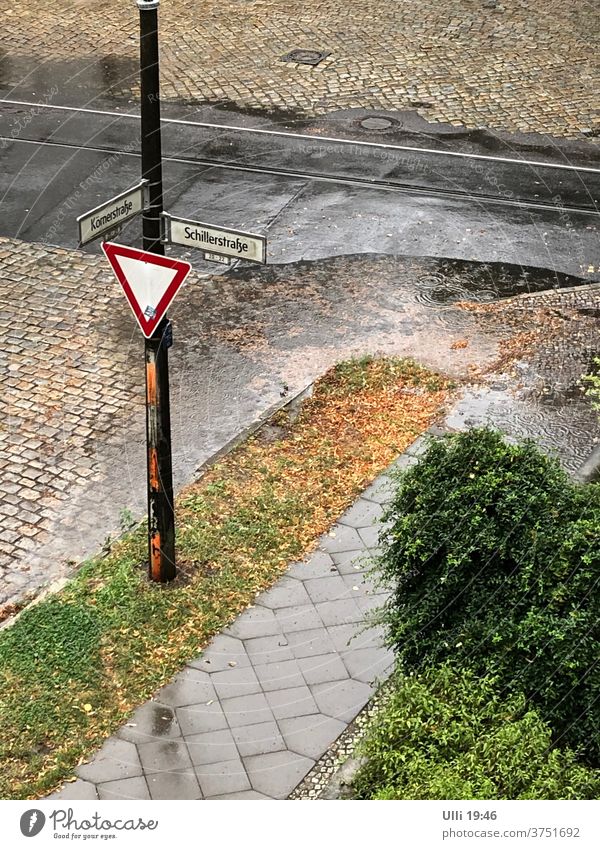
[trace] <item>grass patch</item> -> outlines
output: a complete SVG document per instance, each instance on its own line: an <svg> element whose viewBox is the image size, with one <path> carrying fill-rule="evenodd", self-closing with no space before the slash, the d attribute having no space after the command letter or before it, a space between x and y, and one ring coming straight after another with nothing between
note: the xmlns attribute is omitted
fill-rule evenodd
<svg viewBox="0 0 600 849"><path fill-rule="evenodd" d="M276 440L259 431L181 494L177 503L177 550L183 577L168 586L149 585L142 565L146 555L146 537L143 525L123 537L106 557L87 562L66 588L53 597L24 611L14 625L0 634L0 797L21 799L42 796L73 775L73 770L122 724L133 708L145 701L206 645L210 638L252 602L256 594L273 583L291 560L300 558L360 492L381 470L435 419L447 397L448 382L406 359L366 359L339 365L321 379L293 422L280 411L268 425L279 433Z"/></svg>

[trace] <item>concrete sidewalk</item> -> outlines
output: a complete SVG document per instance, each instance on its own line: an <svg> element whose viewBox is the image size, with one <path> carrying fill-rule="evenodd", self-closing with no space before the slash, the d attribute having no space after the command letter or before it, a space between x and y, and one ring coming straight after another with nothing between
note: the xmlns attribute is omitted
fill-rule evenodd
<svg viewBox="0 0 600 849"><path fill-rule="evenodd" d="M384 680L392 669L393 654L383 646L381 629L366 626L367 614L387 598L366 575L367 562L377 545L380 520L385 503L391 498L390 470L412 466L427 445L422 435L367 489L320 540L316 550L303 562L293 563L274 587L263 593L193 661L105 743L92 761L77 768L78 779L50 797L64 799L286 799L359 713L375 691L375 682ZM542 449L558 457L565 469L573 475L584 460L581 440L563 426L561 412L494 389L466 390L441 425L428 429L431 436L487 425L498 428L511 438L536 437Z"/></svg>
<svg viewBox="0 0 600 849"><path fill-rule="evenodd" d="M386 599L365 574L366 561L377 544L378 521L390 492L389 470L378 478L320 540L317 549L304 561L291 564L284 576L212 641L208 647L150 701L136 711L129 722L107 741L92 761L77 768L78 779L49 798L73 799L285 799L362 709L375 691L375 681L387 678L393 663L393 654L383 647L381 629L364 627L367 614ZM419 439L390 467L414 463L423 441Z"/></svg>

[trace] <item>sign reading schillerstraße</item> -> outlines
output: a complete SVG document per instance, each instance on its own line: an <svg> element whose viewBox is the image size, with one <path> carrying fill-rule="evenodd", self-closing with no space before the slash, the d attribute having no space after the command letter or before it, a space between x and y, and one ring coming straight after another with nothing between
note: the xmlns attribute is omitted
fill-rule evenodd
<svg viewBox="0 0 600 849"><path fill-rule="evenodd" d="M79 229L79 244L83 245L115 229L122 224L144 211L146 200L146 192L147 180L142 180L139 184L126 191L107 202L77 218Z"/></svg>
<svg viewBox="0 0 600 849"><path fill-rule="evenodd" d="M216 227L212 225L173 217L163 212L163 241L184 246L197 248L205 252L265 264L266 260L266 237L241 231Z"/></svg>

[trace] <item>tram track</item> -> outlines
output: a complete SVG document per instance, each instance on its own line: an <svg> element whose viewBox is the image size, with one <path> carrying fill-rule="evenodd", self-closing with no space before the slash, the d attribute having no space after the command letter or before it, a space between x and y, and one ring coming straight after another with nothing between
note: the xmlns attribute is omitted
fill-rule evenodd
<svg viewBox="0 0 600 849"><path fill-rule="evenodd" d="M600 168L572 164L360 140L178 118L162 117L162 124L166 134L172 133L171 146L184 148L165 152L163 161L179 164L358 188L367 188L444 200L472 201L476 203L570 215L597 216L600 209ZM124 112L0 98L0 145L25 144L125 157L141 157L139 146L92 143L105 133L112 133L121 122L139 122L138 112ZM363 173L334 173L325 166L332 161L341 170ZM265 165L246 161L258 157L276 160ZM17 119L9 135L3 122ZM57 115L68 115L65 121L52 125ZM481 191L483 182L496 188L491 191ZM186 155L193 148L203 148L201 153ZM89 135L92 120L100 125ZM69 138L78 134L83 134L83 142ZM37 123L40 131L25 133ZM238 155L228 156L228 146ZM209 155L215 148L223 154ZM395 178L385 170L398 172Z"/></svg>
<svg viewBox="0 0 600 849"><path fill-rule="evenodd" d="M325 135L325 126L318 134L270 125L237 127L238 116L223 124L211 113L168 113L162 120L162 146L165 169L165 203L173 215L270 235L269 256L274 263L325 257L347 253L377 252L517 262L577 274L596 266L600 202L600 168L584 153L572 162L561 160L571 154L564 149L549 152L550 162L537 159L511 158L476 148L471 152L420 147L423 137L369 141ZM3 208L2 235L71 248L77 247L71 220L137 181L141 168L139 115L133 111L112 111L12 100L0 100L0 148L4 166L0 187L0 203ZM122 239L131 238L125 227Z"/></svg>
<svg viewBox="0 0 600 849"><path fill-rule="evenodd" d="M162 161L179 164L279 177L361 188L448 200L469 200L482 204L567 214L597 217L600 213L597 207L562 204L540 200L517 199L489 193L421 186L399 181L373 177L361 177L321 173L317 171L297 170L288 168L253 165L233 160L226 161L216 158L197 156L173 156L165 155ZM80 144L23 137L14 138L0 135L0 144L22 144L127 157L141 158L141 152L114 147ZM595 174L600 178L600 170L584 169ZM526 161L518 161L525 166ZM584 170L572 168L576 171Z"/></svg>
<svg viewBox="0 0 600 849"><path fill-rule="evenodd" d="M477 154L412 146L398 145L328 136L272 130L268 129L162 117L161 124L166 125L207 129L279 138L345 145L356 145L367 148L395 151L401 153L432 154L437 156L473 160L480 160L490 163L499 163L594 174L600 176L600 168L517 158L495 156L484 154ZM25 107L32 109L50 110L123 119L140 120L138 112L120 112L108 110L96 110L84 107L73 107L62 105L0 99L0 106L7 105Z"/></svg>

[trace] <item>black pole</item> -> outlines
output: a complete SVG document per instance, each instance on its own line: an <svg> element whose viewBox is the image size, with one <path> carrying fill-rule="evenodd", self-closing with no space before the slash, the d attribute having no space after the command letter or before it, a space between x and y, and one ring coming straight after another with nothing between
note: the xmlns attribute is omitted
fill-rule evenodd
<svg viewBox="0 0 600 849"><path fill-rule="evenodd" d="M168 360L168 348L172 337L170 323L165 316L152 336L145 343L147 461L148 487L148 530L149 576L152 581L167 582L176 577L175 534L172 471ZM158 27L158 14L159 0L136 0L140 12L141 128L142 176L149 181L149 204L143 215L143 250L164 256L164 246L161 241L161 215L163 206Z"/></svg>

